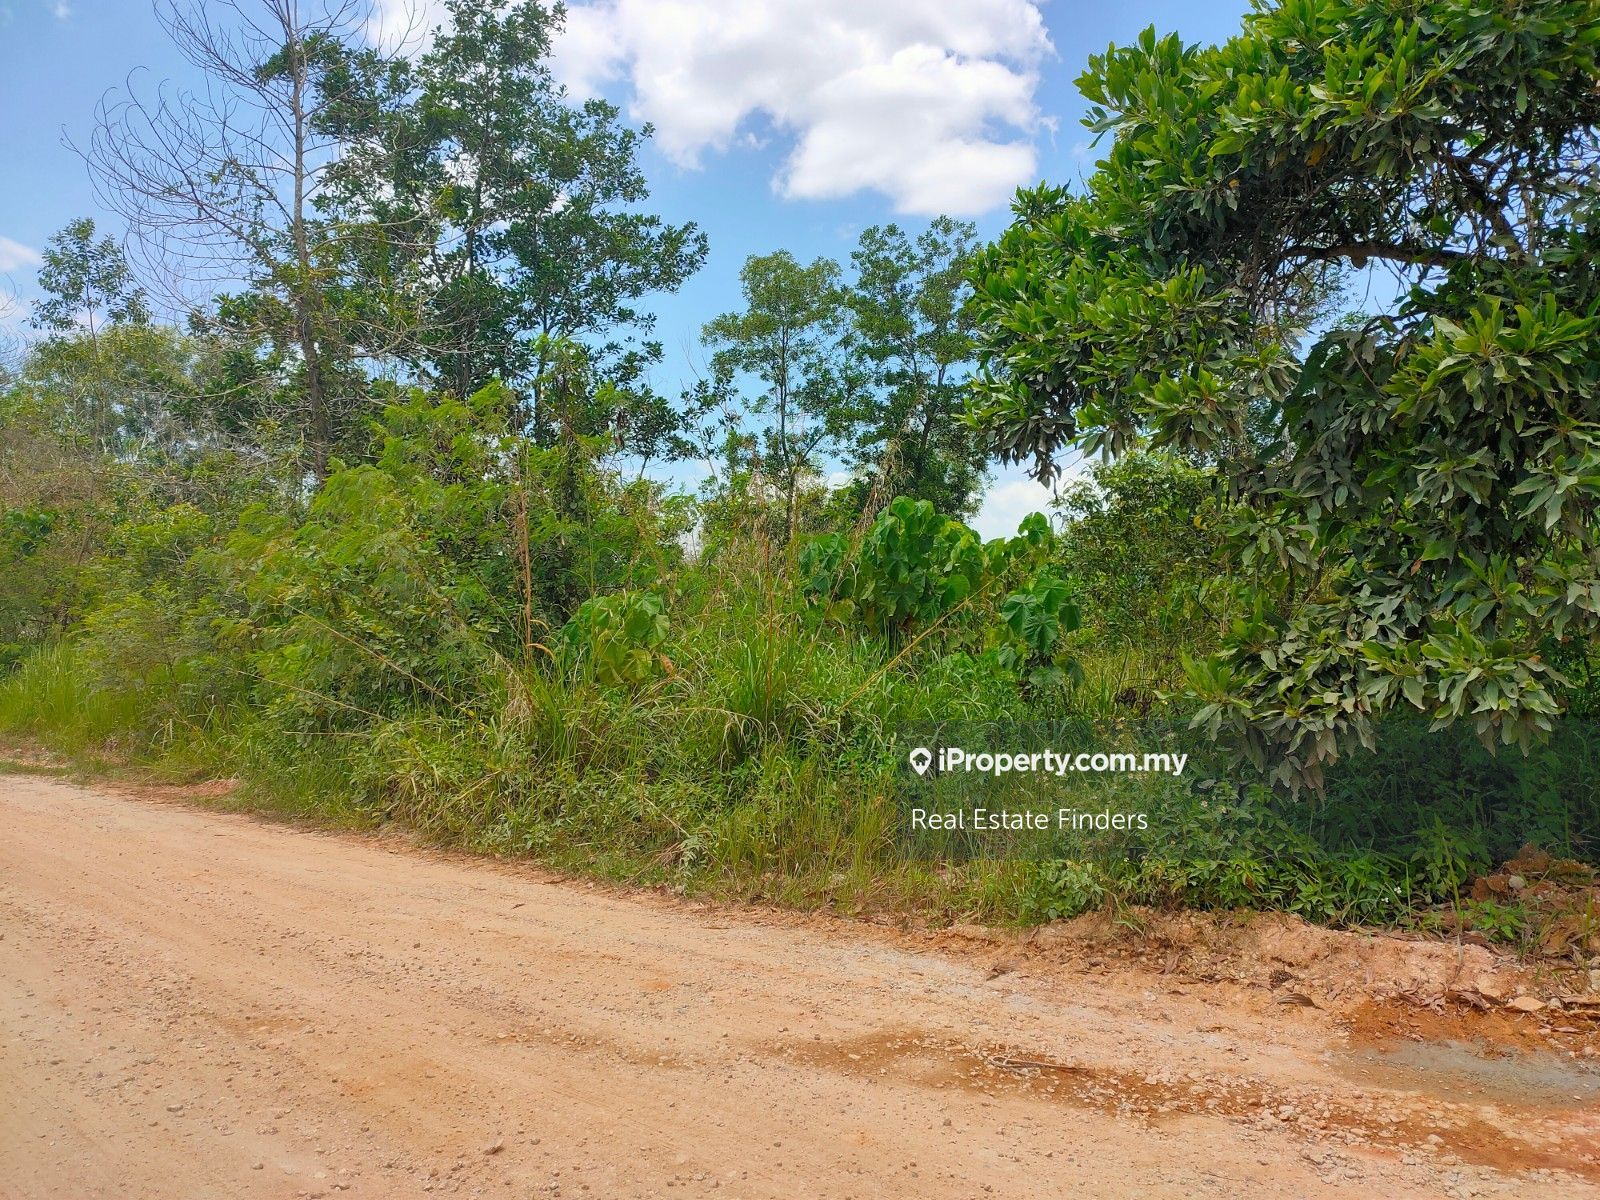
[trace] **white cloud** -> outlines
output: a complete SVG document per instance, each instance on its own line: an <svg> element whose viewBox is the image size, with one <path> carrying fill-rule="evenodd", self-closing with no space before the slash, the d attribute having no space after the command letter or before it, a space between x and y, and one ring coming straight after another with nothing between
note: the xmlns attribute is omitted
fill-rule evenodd
<svg viewBox="0 0 1600 1200"><path fill-rule="evenodd" d="M368 36L373 43L391 51L411 52L419 49L431 39L432 32L443 23L447 15L441 0L376 0L370 12Z"/></svg>
<svg viewBox="0 0 1600 1200"><path fill-rule="evenodd" d="M4 236L0 236L0 273L13 271L26 267L36 267L44 261L38 251Z"/></svg>
<svg viewBox="0 0 1600 1200"><path fill-rule="evenodd" d="M1040 61L1053 50L1036 0L577 0L570 4L553 63L557 76L578 96L614 94L619 83L629 89L631 117L655 125L659 144L669 157L686 168L700 165L707 153L763 148L775 131L793 142L772 184L780 196L824 200L873 189L887 196L897 210L910 214L976 215L1006 203L1015 188L1035 177L1034 132L1050 125L1033 104ZM373 35L382 45L414 45L445 16L440 0L376 0Z"/></svg>
<svg viewBox="0 0 1600 1200"><path fill-rule="evenodd" d="M1051 48L1036 0L623 0L572 5L556 54L556 73L578 94L597 94L621 80L631 86L631 114L656 126L662 150L685 167L740 144L746 123L764 119L793 138L792 149L773 183L779 194L795 198L834 198L866 190L882 192L903 213L973 215L1002 204L1035 171L1034 131L1041 123L1033 101L1040 61Z"/></svg>

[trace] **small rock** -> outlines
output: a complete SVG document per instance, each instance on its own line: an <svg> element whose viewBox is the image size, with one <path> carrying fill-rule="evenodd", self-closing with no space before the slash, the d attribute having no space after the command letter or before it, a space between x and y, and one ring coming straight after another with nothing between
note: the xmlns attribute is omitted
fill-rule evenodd
<svg viewBox="0 0 1600 1200"><path fill-rule="evenodd" d="M1478 975L1474 983L1476 991L1487 999L1498 1002L1504 1000L1506 991L1504 984L1491 972L1485 972Z"/></svg>
<svg viewBox="0 0 1600 1200"><path fill-rule="evenodd" d="M1521 995L1507 1001L1505 1007L1518 1012L1530 1013L1544 1010L1544 1002L1533 996Z"/></svg>
<svg viewBox="0 0 1600 1200"><path fill-rule="evenodd" d="M486 1157L498 1154L504 1150L504 1143L503 1139L497 1139L483 1148L483 1153Z"/></svg>

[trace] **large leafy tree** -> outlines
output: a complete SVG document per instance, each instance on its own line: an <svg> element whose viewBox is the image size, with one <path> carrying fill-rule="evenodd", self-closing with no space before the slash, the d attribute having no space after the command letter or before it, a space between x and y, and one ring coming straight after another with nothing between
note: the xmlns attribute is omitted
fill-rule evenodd
<svg viewBox="0 0 1600 1200"><path fill-rule="evenodd" d="M1094 59L1079 84L1095 106L1087 122L1112 142L1081 196L1045 187L1019 196L1015 224L983 257L976 276L986 370L972 412L1001 453L1047 475L1069 445L1118 453L1142 440L1214 461L1254 515L1242 535L1255 616L1233 627L1224 654L1194 671L1213 728L1234 721L1290 772L1313 775L1348 735L1366 736L1374 716L1397 709L1474 722L1485 737L1526 739L1564 707L1564 683L1551 651L1592 644L1600 598L1600 274L1596 272L1600 6L1595 0L1287 0L1259 6L1227 44L1201 49L1152 33ZM1341 274L1395 300L1374 313L1318 325Z"/></svg>
<svg viewBox="0 0 1600 1200"><path fill-rule="evenodd" d="M647 370L662 357L644 297L676 288L704 262L708 242L693 223L674 225L639 209L649 194L636 158L651 130L625 127L615 106L597 99L573 103L551 76L547 58L562 17L560 6L530 2L507 6L491 0L445 0L445 18L426 51L412 61L371 53L348 54L324 82L337 99L320 115L321 126L346 144L323 207L345 230L347 306L369 355L397 355L419 374L462 397L499 378L526 396L525 421L541 444L556 437L556 404L546 402L542 386L565 338L584 341L592 366L613 383L617 412L592 414L595 431L614 421L625 449L648 456L661 450L664 402L647 387Z"/></svg>
<svg viewBox="0 0 1600 1200"><path fill-rule="evenodd" d="M984 448L959 421L974 354L969 286L966 277L977 242L973 225L940 216L914 238L896 225L875 226L864 231L852 256L857 278L846 294L862 359L869 366L874 386L866 395L845 455L858 474L855 486L864 504L876 495L883 504L897 493L931 501L943 513L967 514L974 507L983 478Z"/></svg>

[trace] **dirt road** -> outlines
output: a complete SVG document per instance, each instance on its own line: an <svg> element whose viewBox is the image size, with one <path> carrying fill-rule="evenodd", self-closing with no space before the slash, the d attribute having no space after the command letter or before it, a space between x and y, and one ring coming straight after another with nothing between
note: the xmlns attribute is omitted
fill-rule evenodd
<svg viewBox="0 0 1600 1200"><path fill-rule="evenodd" d="M1141 971L1091 972L1069 963L991 963L992 951L930 948L914 936L829 921L615 894L516 868L432 854L378 838L310 833L254 819L13 775L0 777L0 1198L414 1196L446 1194L603 1200L626 1197L1039 1197L1600 1196L1600 1101L1590 1059L1551 1051L1504 1060L1404 1040L1393 1052L1359 1044L1331 1015Z"/></svg>

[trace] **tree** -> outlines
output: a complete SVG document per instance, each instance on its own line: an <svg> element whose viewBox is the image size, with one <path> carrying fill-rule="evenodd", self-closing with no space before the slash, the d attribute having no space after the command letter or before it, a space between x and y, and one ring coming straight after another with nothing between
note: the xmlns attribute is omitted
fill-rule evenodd
<svg viewBox="0 0 1600 1200"><path fill-rule="evenodd" d="M1217 621L1209 603L1214 595L1225 606L1234 573L1224 535L1230 513L1219 504L1211 473L1172 455L1135 452L1091 467L1089 475L1065 487L1054 505L1062 520L1055 560L1080 591L1087 623L1106 639L1136 649L1152 658L1163 650L1176 668L1176 648L1214 647Z"/></svg>
<svg viewBox="0 0 1600 1200"><path fill-rule="evenodd" d="M562 19L561 7L529 2L507 7L492 0L445 0L446 22L416 62L388 60L375 52L350 56L326 81L343 99L328 106L321 125L350 146L335 172L326 210L349 229L350 308L363 319L366 343L375 354L392 349L432 381L464 397L495 377L532 394L525 418L541 445L556 437L555 413L539 391L556 347L564 340L584 340L592 366L612 382L624 448L648 457L661 451L666 403L647 388L646 372L661 356L661 346L648 338L655 318L638 306L642 296L675 289L705 261L707 239L693 224L671 225L636 209L649 195L636 157L651 131L626 128L614 106L597 99L574 105L549 73L548 51ZM595 433L618 416L596 413Z"/></svg>
<svg viewBox="0 0 1600 1200"><path fill-rule="evenodd" d="M232 0L218 3L159 0L156 13L181 54L205 77L200 92L112 95L103 100L86 154L102 204L126 219L130 230L161 267L188 281L202 280L245 289L220 301L217 325L253 348L264 347L291 375L293 385L276 391L302 443L299 459L317 481L326 476L334 452L360 437L365 395L339 314L330 300L330 283L339 257L338 230L320 216L317 207L341 148L325 129L324 114L344 98L333 80L350 44L364 40L371 16L362 0Z"/></svg>
<svg viewBox="0 0 1600 1200"><path fill-rule="evenodd" d="M748 258L740 274L745 309L721 315L705 325L703 336L713 350L713 374L728 381L743 373L757 378L763 389L749 409L768 418L762 434L766 471L774 481L783 505L782 537L787 542L795 534L798 496L807 474L816 472L820 457L849 430L864 382L859 365L854 359L838 265L823 257L803 265L791 253L782 250Z"/></svg>
<svg viewBox="0 0 1600 1200"><path fill-rule="evenodd" d="M1600 605L1600 280L1596 267L1600 6L1592 0L1434 0L1400 9L1376 0L1283 0L1248 15L1241 35L1210 49L1153 34L1093 59L1079 86L1095 105L1086 123L1114 140L1081 196L1045 187L1018 196L1015 224L982 257L975 273L984 369L971 414L1001 454L1049 476L1067 444L1118 453L1142 441L1214 459L1254 514L1240 534L1251 617L1233 627L1221 656L1194 669L1205 724L1242 727L1252 747L1303 779L1386 711L1421 711L1438 723L1469 718L1483 737L1519 742L1547 728L1562 704L1564 681L1545 653L1550 638L1593 642ZM1315 324L1339 271L1390 276L1399 298L1371 319Z"/></svg>
<svg viewBox="0 0 1600 1200"><path fill-rule="evenodd" d="M206 437L202 376L206 360L204 344L162 324L115 324L105 325L92 337L86 330L76 336L58 335L36 342L24 362L20 381L50 416L53 429L63 438L84 441L103 453L130 460L152 451L168 455L199 447Z"/></svg>
<svg viewBox="0 0 1600 1200"><path fill-rule="evenodd" d="M145 324L150 316L145 291L136 284L121 248L108 236L95 241L96 226L92 219L80 218L71 222L49 240L37 281L44 296L34 302L32 323L37 329L60 333L84 330L93 340L104 323Z"/></svg>
<svg viewBox="0 0 1600 1200"><path fill-rule="evenodd" d="M170 379L171 356L149 352L166 339L149 328L149 310L144 290L137 285L122 250L110 236L96 240L93 220L80 217L49 239L37 281L44 295L33 303L32 326L52 334L27 357L26 373L31 383L53 394L78 430L86 432L104 449L110 449L128 424L133 429L147 428L155 416L150 389L139 385L155 382L157 394Z"/></svg>
<svg viewBox="0 0 1600 1200"><path fill-rule="evenodd" d="M976 245L975 226L940 216L914 240L896 225L867 228L852 256L857 278L846 294L863 357L872 368L875 391L865 397L847 458L859 473L854 488L863 505L874 495L882 503L898 493L930 501L942 512L970 516L982 483L986 449L959 421L974 352L967 274Z"/></svg>

